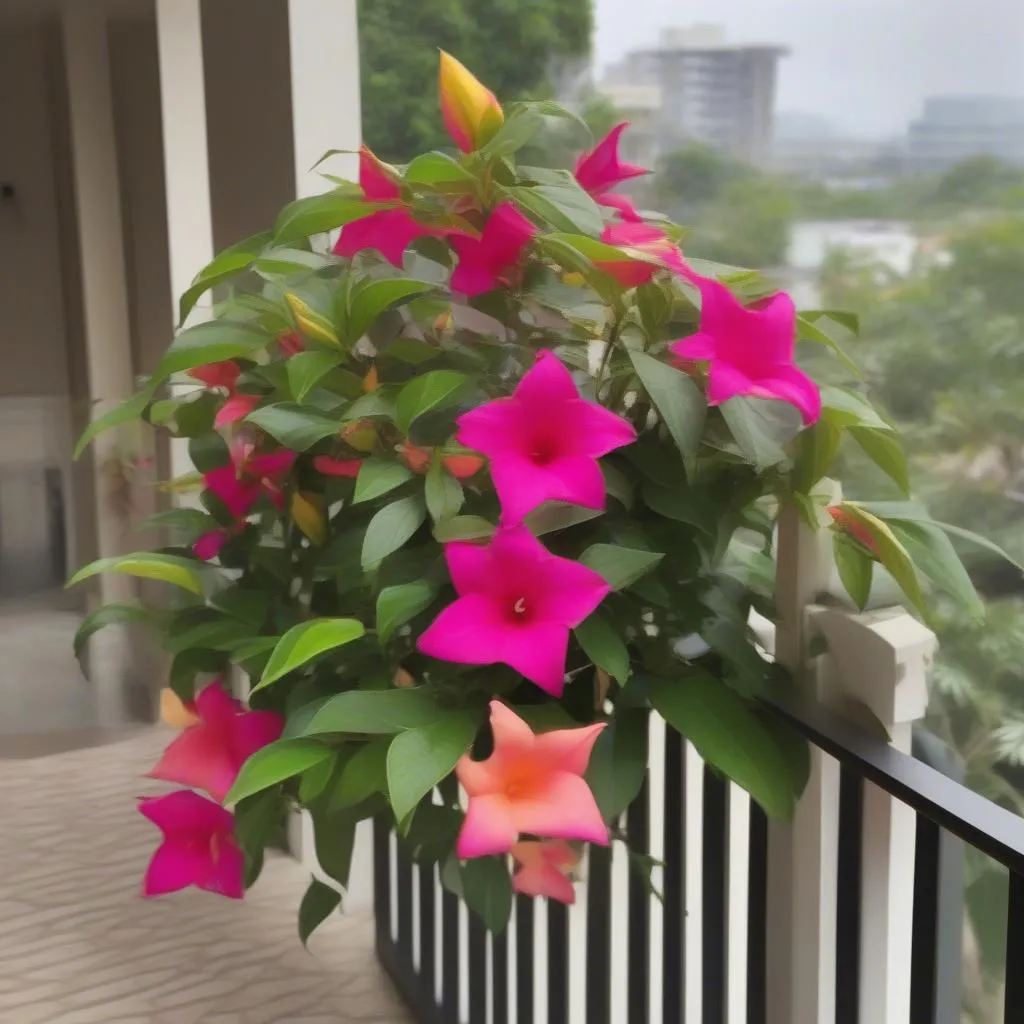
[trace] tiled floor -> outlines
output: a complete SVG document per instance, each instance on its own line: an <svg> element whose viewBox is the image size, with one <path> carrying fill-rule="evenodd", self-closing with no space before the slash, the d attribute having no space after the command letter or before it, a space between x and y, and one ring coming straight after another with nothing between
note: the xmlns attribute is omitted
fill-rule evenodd
<svg viewBox="0 0 1024 1024"><path fill-rule="evenodd" d="M282 856L269 861L258 884L243 902L228 901L194 890L148 902L138 896L139 879L159 833L134 810L134 797L160 791L160 784L141 779L168 737L155 729L105 746L21 760L0 760L0 1024L394 1024L404 1024L408 1019L373 957L371 920L364 916L336 916L324 925L304 951L296 935L296 909L308 879L298 864Z"/></svg>

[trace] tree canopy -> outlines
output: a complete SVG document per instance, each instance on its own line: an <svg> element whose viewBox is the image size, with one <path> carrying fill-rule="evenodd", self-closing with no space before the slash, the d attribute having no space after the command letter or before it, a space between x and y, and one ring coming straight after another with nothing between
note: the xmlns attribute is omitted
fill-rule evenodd
<svg viewBox="0 0 1024 1024"><path fill-rule="evenodd" d="M504 102L528 96L535 98L550 91L550 82L564 62L588 56L593 19L591 0L432 0L419 4L401 0L365 0L359 6L360 49L363 128L366 143L385 160L402 161L423 150L448 145L437 103L437 48L447 50L483 79Z"/></svg>

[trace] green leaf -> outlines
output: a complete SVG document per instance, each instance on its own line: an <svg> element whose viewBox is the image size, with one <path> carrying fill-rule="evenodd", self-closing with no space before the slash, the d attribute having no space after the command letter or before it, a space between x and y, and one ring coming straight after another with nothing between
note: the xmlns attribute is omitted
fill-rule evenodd
<svg viewBox="0 0 1024 1024"><path fill-rule="evenodd" d="M396 736L389 747L387 758L387 779L390 801L397 822L402 823L423 797L439 782L452 772L458 760L467 752L475 737L479 723L478 718L466 712L450 712L444 719L425 726L411 729Z"/></svg>
<svg viewBox="0 0 1024 1024"><path fill-rule="evenodd" d="M456 402L470 379L464 374L449 370L436 370L414 378L404 386L397 399L396 414L396 422L403 431L407 431L412 423L420 416L433 409Z"/></svg>
<svg viewBox="0 0 1024 1024"><path fill-rule="evenodd" d="M309 739L279 739L254 752L243 765L223 803L228 807L247 797L276 785L285 780L300 774L333 754L330 747Z"/></svg>
<svg viewBox="0 0 1024 1024"><path fill-rule="evenodd" d="M262 327L250 321L240 322L222 319L213 319L188 328L178 334L164 354L153 375L153 381L162 381L170 375L210 363L228 360L238 356L250 356L266 347L274 339Z"/></svg>
<svg viewBox="0 0 1024 1024"><path fill-rule="evenodd" d="M290 391L296 402L301 403L313 388L329 373L339 365L341 358L339 353L322 350L311 350L296 354L287 360L286 367Z"/></svg>
<svg viewBox="0 0 1024 1024"><path fill-rule="evenodd" d="M789 461L789 456L783 447L798 434L802 426L799 412L789 404L771 400L737 397L724 402L719 408L737 444L744 455L757 469L763 470Z"/></svg>
<svg viewBox="0 0 1024 1024"><path fill-rule="evenodd" d="M312 878L300 905L298 920L298 930L300 939L304 947L308 945L308 940L316 929L339 907L342 897L338 891L315 878Z"/></svg>
<svg viewBox="0 0 1024 1024"><path fill-rule="evenodd" d="M860 394L824 384L820 389L822 400L822 417L841 427L858 426L875 430L892 431L892 426L884 420L871 404Z"/></svg>
<svg viewBox="0 0 1024 1024"><path fill-rule="evenodd" d="M910 493L909 473L905 454L898 438L886 428L886 432L852 426L848 429L850 435L876 465L892 479L906 495Z"/></svg>
<svg viewBox="0 0 1024 1024"><path fill-rule="evenodd" d="M255 262L254 269L264 277L285 277L308 276L313 272L320 270L334 262L332 258L318 252L287 247L275 247L261 254Z"/></svg>
<svg viewBox="0 0 1024 1024"><path fill-rule="evenodd" d="M799 793L794 784L790 760L750 704L735 693L723 682L700 670L693 670L684 676L674 679L651 679L651 703L670 725L691 741L703 759L749 792L771 817L786 819L791 818Z"/></svg>
<svg viewBox="0 0 1024 1024"><path fill-rule="evenodd" d="M396 630L429 606L435 597L435 588L425 580L420 579L407 583L384 588L378 596L376 606L377 634L380 643L385 643Z"/></svg>
<svg viewBox="0 0 1024 1024"><path fill-rule="evenodd" d="M280 246L333 230L355 220L368 216L384 207L379 204L366 203L347 194L336 192L294 200L283 208L275 226L274 240Z"/></svg>
<svg viewBox="0 0 1024 1024"><path fill-rule="evenodd" d="M305 451L320 441L338 434L341 428L340 422L310 408L290 403L282 403L263 407L255 410L246 417L246 421L253 423L263 429L283 446L294 451Z"/></svg>
<svg viewBox="0 0 1024 1024"><path fill-rule="evenodd" d="M271 684L325 652L347 644L363 636L366 632L363 624L357 620L348 618L321 618L305 622L290 629L279 640L265 668L259 683L253 692Z"/></svg>
<svg viewBox="0 0 1024 1024"><path fill-rule="evenodd" d="M604 226L601 212L593 198L576 183L567 178L564 183L556 185L516 186L508 187L503 190L524 210L554 230L593 236L600 235Z"/></svg>
<svg viewBox="0 0 1024 1024"><path fill-rule="evenodd" d="M543 116L538 112L524 108L520 108L508 116L493 136L480 148L479 153L484 159L489 161L499 157L511 155L527 144L544 126Z"/></svg>
<svg viewBox="0 0 1024 1024"><path fill-rule="evenodd" d="M126 399L91 422L82 433L75 446L73 457L76 461L92 441L101 434L111 429L139 419L152 399L157 387L157 383L150 383L147 387Z"/></svg>
<svg viewBox="0 0 1024 1024"><path fill-rule="evenodd" d="M108 625L137 621L149 623L154 623L156 617L153 611L139 605L123 603L107 604L93 612L84 619L75 634L73 642L73 647L75 658L81 660L88 641L91 636Z"/></svg>
<svg viewBox="0 0 1024 1024"><path fill-rule="evenodd" d="M473 175L452 158L442 152L430 152L416 157L405 170L404 179L407 183L431 186L450 184L465 184L474 182Z"/></svg>
<svg viewBox="0 0 1024 1024"><path fill-rule="evenodd" d="M511 881L504 857L479 857L468 860L461 865L461 886L463 899L469 909L479 917L493 934L501 934L507 926L511 912L513 895Z"/></svg>
<svg viewBox="0 0 1024 1024"><path fill-rule="evenodd" d="M578 561L597 572L616 590L621 590L629 586L654 569L664 557L663 553L632 549L610 544L595 544L585 550Z"/></svg>
<svg viewBox="0 0 1024 1024"><path fill-rule="evenodd" d="M364 538L361 556L361 564L364 569L375 565L402 546L415 534L426 519L426 508L422 498L418 496L411 496L391 503L378 511L368 525Z"/></svg>
<svg viewBox="0 0 1024 1024"><path fill-rule="evenodd" d="M355 830L358 819L351 813L326 813L313 811L314 847L317 861L326 874L344 888L348 888L355 841Z"/></svg>
<svg viewBox="0 0 1024 1024"><path fill-rule="evenodd" d="M640 792L647 769L648 713L646 709L634 708L628 709L618 708L614 718L597 738L586 774L586 779L592 790L603 818L607 821L612 821L625 811Z"/></svg>
<svg viewBox="0 0 1024 1024"><path fill-rule="evenodd" d="M859 609L864 609L869 598L872 584L874 562L864 548L842 533L833 532L833 552L840 578L847 592Z"/></svg>
<svg viewBox="0 0 1024 1024"><path fill-rule="evenodd" d="M446 543L451 541L464 540L488 539L494 535L496 527L486 519L478 516L467 515L454 517L436 524L432 534L439 543Z"/></svg>
<svg viewBox="0 0 1024 1024"><path fill-rule="evenodd" d="M306 730L306 735L333 733L391 734L433 723L452 713L438 706L432 692L423 686L403 689L350 691L332 697L316 712Z"/></svg>
<svg viewBox="0 0 1024 1024"><path fill-rule="evenodd" d="M595 612L582 622L574 631L577 639L588 658L597 666L605 671L619 682L624 683L630 675L630 663L628 649L618 633L599 613Z"/></svg>
<svg viewBox="0 0 1024 1024"><path fill-rule="evenodd" d="M646 354L631 350L629 354L638 376L676 444L688 472L692 472L701 438L706 414L706 402L699 388L690 376Z"/></svg>
<svg viewBox="0 0 1024 1024"><path fill-rule="evenodd" d="M842 428L824 417L798 435L793 479L795 488L807 494L811 491L815 484L829 473L839 452L843 434Z"/></svg>
<svg viewBox="0 0 1024 1024"><path fill-rule="evenodd" d="M73 575L65 586L70 587L98 574L106 572L117 572L168 583L199 595L203 594L201 571L204 567L203 563L183 557L154 552L138 552L129 554L96 560L80 569Z"/></svg>
<svg viewBox="0 0 1024 1024"><path fill-rule="evenodd" d="M413 474L406 466L396 460L369 457L365 459L359 469L354 491L353 504L369 501L389 492L412 478Z"/></svg>
<svg viewBox="0 0 1024 1024"><path fill-rule="evenodd" d="M858 366L847 354L838 340L824 328L830 327L829 318L820 314L816 315L822 318L816 322L812 319L812 314L802 313L797 316L797 335L799 340L809 341L824 345L830 349L845 367L855 375L861 376L861 372Z"/></svg>
<svg viewBox="0 0 1024 1024"><path fill-rule="evenodd" d="M535 536L539 536L571 527L591 520L603 514L602 510L585 508L567 503L559 502L546 502L526 516L524 523Z"/></svg>
<svg viewBox="0 0 1024 1024"><path fill-rule="evenodd" d="M195 276L190 286L182 295L179 301L179 324L184 322L202 295L212 288L233 278L251 266L256 257L271 240L273 232L265 231L238 242L221 252Z"/></svg>
<svg viewBox="0 0 1024 1024"><path fill-rule="evenodd" d="M339 755L332 751L331 756L322 760L305 771L300 778L298 797L301 804L306 807L313 803L324 791L331 779L337 767Z"/></svg>
<svg viewBox="0 0 1024 1024"><path fill-rule="evenodd" d="M463 489L459 481L445 471L440 453L435 451L425 482L425 496L427 508L433 521L437 523L454 517L462 507L464 500Z"/></svg>
<svg viewBox="0 0 1024 1024"><path fill-rule="evenodd" d="M433 290L436 286L428 282L401 278L395 278L375 281L369 283L356 292L352 298L347 317L346 334L349 341L354 343L362 337L381 313L394 306L429 291Z"/></svg>
<svg viewBox="0 0 1024 1024"><path fill-rule="evenodd" d="M967 613L979 620L985 616L985 607L947 534L936 524L913 522L893 522L888 524L897 539L905 548L917 569L938 588L948 594L962 606Z"/></svg>
<svg viewBox="0 0 1024 1024"><path fill-rule="evenodd" d="M330 797L330 806L332 810L356 806L377 792L384 793L387 789L386 767L388 750L391 742L390 736L387 735L364 744L345 764L337 785Z"/></svg>

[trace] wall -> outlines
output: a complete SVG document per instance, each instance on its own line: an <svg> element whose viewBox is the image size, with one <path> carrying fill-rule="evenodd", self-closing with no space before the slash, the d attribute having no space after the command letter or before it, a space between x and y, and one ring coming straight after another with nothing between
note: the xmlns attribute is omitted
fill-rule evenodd
<svg viewBox="0 0 1024 1024"><path fill-rule="evenodd" d="M59 232L52 165L51 120L47 86L47 34L43 24L18 24L0 29L0 182L11 182L17 191L14 199L0 200L0 357L3 361L0 376L0 395L63 395L68 393Z"/></svg>

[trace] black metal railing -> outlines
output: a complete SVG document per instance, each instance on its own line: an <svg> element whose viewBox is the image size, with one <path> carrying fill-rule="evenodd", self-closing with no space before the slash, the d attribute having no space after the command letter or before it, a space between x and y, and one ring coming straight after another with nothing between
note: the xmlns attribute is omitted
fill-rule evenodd
<svg viewBox="0 0 1024 1024"><path fill-rule="evenodd" d="M771 837L767 818L753 803L743 819L746 856L738 859L729 834L737 820L732 803L737 791L704 766L701 807L688 808L688 772L700 763L677 733L666 731L663 757L651 765L650 782L625 815L624 826L632 847L660 858L660 906L638 874L613 870L615 854L605 849L591 849L579 909L517 897L509 933L490 937L452 894L441 890L435 865L414 865L385 823L375 827L375 892L378 954L419 1024L536 1024L535 1007L545 1006L547 1024L726 1024L731 985L743 984L747 1024L777 1024L768 1008L769 943L790 938L769 935L768 865ZM816 705L776 704L772 709L840 764L838 899L836 910L836 1024L859 1024L861 979L861 885L863 829L863 800L867 784L879 787L917 813L910 1024L959 1023L960 932L962 921L963 843L969 844L1010 869L1005 1023L1024 1023L1024 821L940 772ZM728 928L736 921L731 872L745 870L745 940L740 978L729 975L738 958ZM687 866L700 872L700 933L687 923ZM700 857L687 856L686 823L698 820L701 832ZM700 977L688 977L687 940L700 943ZM687 1015L687 989L699 985L699 1016Z"/></svg>

